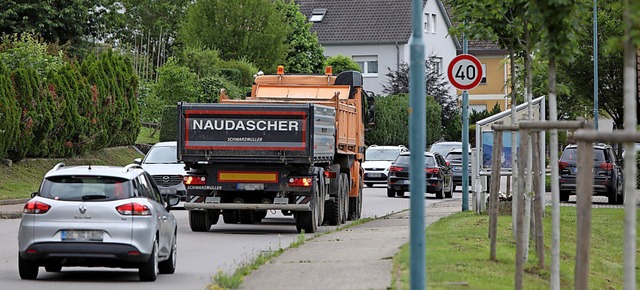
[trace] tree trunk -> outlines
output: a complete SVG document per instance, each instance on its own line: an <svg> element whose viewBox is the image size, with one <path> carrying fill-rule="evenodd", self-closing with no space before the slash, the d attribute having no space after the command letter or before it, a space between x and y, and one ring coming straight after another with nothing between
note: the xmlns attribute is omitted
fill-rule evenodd
<svg viewBox="0 0 640 290"><path fill-rule="evenodd" d="M552 237L551 260L551 277L550 288L553 290L560 290L560 271L559 267L560 263L560 222L559 189L558 145L558 138L557 129L552 129L550 133L550 160L552 199ZM548 71L549 77L548 81L549 95L549 115L550 121L557 121L557 109L556 86L556 60L554 56L550 56L549 60Z"/></svg>
<svg viewBox="0 0 640 290"><path fill-rule="evenodd" d="M496 130L493 137L492 162L491 176L490 193L489 197L490 201L490 214L489 227L490 249L490 261L497 261L496 254L497 231L499 202L498 195L500 188L501 155L502 147L502 131Z"/></svg>
<svg viewBox="0 0 640 290"><path fill-rule="evenodd" d="M518 195L522 193L518 191L518 186L519 178L517 172L517 166L518 168L517 159L516 136L515 132L511 132L511 158L512 186L513 190L512 199L512 220L513 236L514 240L517 240L517 210L513 210L518 207L519 200ZM510 61L511 83L511 125L515 126L517 123L517 115L516 109L517 105L516 94L516 75L515 60L514 45L512 41L509 47Z"/></svg>
<svg viewBox="0 0 640 290"><path fill-rule="evenodd" d="M542 181L540 177L541 167L540 162L533 162L533 188L535 189L536 195L534 208L535 214L534 213L535 237L535 243L538 262L538 267L542 270L545 266L545 260L544 256L545 252L544 245L544 231L543 220L545 197L545 192L540 189L540 184ZM533 160L540 160L539 143L539 135L537 132L532 135Z"/></svg>

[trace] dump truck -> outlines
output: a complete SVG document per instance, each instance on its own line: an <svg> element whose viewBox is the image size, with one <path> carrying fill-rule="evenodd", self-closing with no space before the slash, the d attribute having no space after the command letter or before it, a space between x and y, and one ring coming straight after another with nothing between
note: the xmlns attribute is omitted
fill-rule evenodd
<svg viewBox="0 0 640 290"><path fill-rule="evenodd" d="M298 232L314 233L319 225L337 225L360 218L362 209L364 141L365 128L373 123L373 96L364 90L362 75L354 70L333 75L329 66L324 75L307 75L285 74L281 66L275 75L256 75L251 91L242 99L230 99L222 89L219 103L178 103L178 160L184 163L187 171L183 181L187 190L187 198L184 206L188 211L191 231L207 231L222 217L225 224L255 224L265 218L268 210L280 210L283 215L293 216Z"/></svg>

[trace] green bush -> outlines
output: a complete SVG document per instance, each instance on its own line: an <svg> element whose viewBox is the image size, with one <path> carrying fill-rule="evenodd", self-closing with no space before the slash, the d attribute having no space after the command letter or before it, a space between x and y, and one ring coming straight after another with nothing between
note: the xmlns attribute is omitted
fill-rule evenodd
<svg viewBox="0 0 640 290"><path fill-rule="evenodd" d="M259 71L254 65L247 61L243 59L240 60L230 60L222 62L221 66L221 70L234 71L228 80L232 81L236 86L241 87L248 87L252 86L254 79L254 75ZM223 73L222 76L226 76Z"/></svg>
<svg viewBox="0 0 640 290"><path fill-rule="evenodd" d="M214 49L191 47L187 47L179 52L179 64L187 67L200 78L217 75L222 62L219 51Z"/></svg>
<svg viewBox="0 0 640 290"><path fill-rule="evenodd" d="M239 99L244 95L242 90L232 83L223 77L211 76L213 77L208 77L199 79L197 83L198 90L199 92L197 102L204 103L218 103L221 89L225 89L227 94L230 98Z"/></svg>
<svg viewBox="0 0 640 290"><path fill-rule="evenodd" d="M171 58L159 69L159 76L157 84L154 87L154 94L163 101L165 105L174 105L181 101L190 102L194 102L198 97L198 91L197 86L198 76L194 73L190 71L188 67L182 66L178 64L176 59Z"/></svg>
<svg viewBox="0 0 640 290"><path fill-rule="evenodd" d="M401 95L375 96L375 127L365 133L365 143L371 145L371 144L384 145L397 145L402 144L409 147L409 96L405 94L399 94ZM426 97L426 124L427 144L431 144L439 139L441 135L441 107L433 97Z"/></svg>
<svg viewBox="0 0 640 290"><path fill-rule="evenodd" d="M18 138L20 122L20 109L16 101L15 93L11 82L10 73L7 67L0 61L0 159L7 158L7 150L12 147Z"/></svg>
<svg viewBox="0 0 640 290"><path fill-rule="evenodd" d="M356 71L361 72L361 69L359 65L349 57L341 54L337 54L337 55L329 57L325 62L325 66L331 66L332 68L333 74L338 74L344 71Z"/></svg>

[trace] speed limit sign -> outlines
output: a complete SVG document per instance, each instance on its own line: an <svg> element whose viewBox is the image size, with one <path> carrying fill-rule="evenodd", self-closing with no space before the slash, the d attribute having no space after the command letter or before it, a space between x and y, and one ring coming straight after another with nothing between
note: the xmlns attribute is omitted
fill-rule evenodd
<svg viewBox="0 0 640 290"><path fill-rule="evenodd" d="M481 81L483 73L480 61L475 56L468 54L462 54L455 57L448 66L448 78L453 86L460 90L470 90L477 86Z"/></svg>

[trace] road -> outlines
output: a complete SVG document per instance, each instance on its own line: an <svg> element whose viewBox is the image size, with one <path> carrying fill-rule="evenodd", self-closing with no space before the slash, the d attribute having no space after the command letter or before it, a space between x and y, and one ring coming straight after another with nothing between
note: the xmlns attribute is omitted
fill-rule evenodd
<svg viewBox="0 0 640 290"><path fill-rule="evenodd" d="M188 216L185 210L172 210L179 223L178 242L178 258L176 274L170 275L159 275L156 282L139 282L137 270L131 269L89 268L75 267L65 268L59 273L46 273L42 267L36 281L20 280L17 270L17 236L19 220L0 220L0 258L0 279L2 283L2 289L32 289L45 287L49 290L70 290L74 289L109 290L116 286L121 289L203 289L212 282L211 277L219 271L231 273L238 267L253 260L259 253L287 247L298 238L293 218L284 216L279 213L269 213L266 219L261 224L249 225L225 225L222 219L206 233L195 233L190 231L188 224ZM408 193L404 198L387 198L386 189L382 184L378 186L364 189L363 217L378 217L409 208L410 200ZM336 226L320 226L319 232L336 230ZM439 201L429 194L425 200L425 205ZM453 197L460 197L461 192L455 192ZM313 234L306 234L307 239Z"/></svg>

